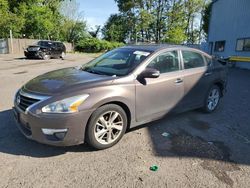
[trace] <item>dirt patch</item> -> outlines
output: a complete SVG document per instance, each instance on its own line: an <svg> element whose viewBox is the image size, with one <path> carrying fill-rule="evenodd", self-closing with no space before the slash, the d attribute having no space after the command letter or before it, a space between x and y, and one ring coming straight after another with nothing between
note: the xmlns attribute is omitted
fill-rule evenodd
<svg viewBox="0 0 250 188"><path fill-rule="evenodd" d="M227 185L232 186L234 182L227 173L228 172L240 170L240 169L230 158L230 152L229 148L225 146L222 142L208 142L201 138L193 136L186 132L182 131L178 134L174 135L173 134L171 139L172 143L171 152L181 156L190 157L202 158L204 160L201 164L202 168L209 171L219 180Z"/></svg>
<svg viewBox="0 0 250 188"><path fill-rule="evenodd" d="M234 182L227 173L228 172L236 171L241 170L235 163L230 163L222 161L206 160L204 160L201 164L202 168L211 172L217 179L226 184L232 187L234 184Z"/></svg>

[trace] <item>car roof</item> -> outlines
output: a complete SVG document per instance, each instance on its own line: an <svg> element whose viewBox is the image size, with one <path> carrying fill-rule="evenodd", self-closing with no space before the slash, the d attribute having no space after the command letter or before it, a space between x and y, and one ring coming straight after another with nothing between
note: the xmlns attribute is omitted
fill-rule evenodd
<svg viewBox="0 0 250 188"><path fill-rule="evenodd" d="M189 49L194 49L186 46L180 45L163 44L148 44L150 45L144 44L146 45L130 45L122 47L121 48L127 49L131 49L144 50L153 52L158 51L164 49L174 48Z"/></svg>
<svg viewBox="0 0 250 188"><path fill-rule="evenodd" d="M60 41L56 41L46 40L39 40L39 42L42 41L40 42L45 42L58 43L64 43Z"/></svg>

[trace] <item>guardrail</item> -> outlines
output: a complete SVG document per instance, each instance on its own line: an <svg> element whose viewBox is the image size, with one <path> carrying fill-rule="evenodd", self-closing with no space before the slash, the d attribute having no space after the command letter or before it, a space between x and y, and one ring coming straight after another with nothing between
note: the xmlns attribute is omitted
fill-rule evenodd
<svg viewBox="0 0 250 188"><path fill-rule="evenodd" d="M250 57L235 56L234 56L230 56L228 60L230 61L237 62L250 62Z"/></svg>

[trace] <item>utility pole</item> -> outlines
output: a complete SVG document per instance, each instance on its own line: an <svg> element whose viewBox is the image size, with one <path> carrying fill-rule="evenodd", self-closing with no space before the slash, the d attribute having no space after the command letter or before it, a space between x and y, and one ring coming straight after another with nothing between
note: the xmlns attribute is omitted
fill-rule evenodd
<svg viewBox="0 0 250 188"><path fill-rule="evenodd" d="M10 38L11 50L12 55L13 53L13 39L12 30L10 30Z"/></svg>

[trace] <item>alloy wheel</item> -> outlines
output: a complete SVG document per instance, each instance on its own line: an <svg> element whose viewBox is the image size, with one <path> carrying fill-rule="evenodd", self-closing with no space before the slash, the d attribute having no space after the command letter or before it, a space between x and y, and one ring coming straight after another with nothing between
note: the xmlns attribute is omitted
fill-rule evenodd
<svg viewBox="0 0 250 188"><path fill-rule="evenodd" d="M124 124L123 118L122 117L120 113L116 111L110 111L103 113L97 120L95 124L94 134L95 138L100 144L104 144L104 145L113 143L113 142L117 140L122 132Z"/></svg>
<svg viewBox="0 0 250 188"><path fill-rule="evenodd" d="M213 88L210 92L208 97L207 104L207 108L211 111L213 111L217 106L219 102L220 96L220 92L217 88Z"/></svg>

